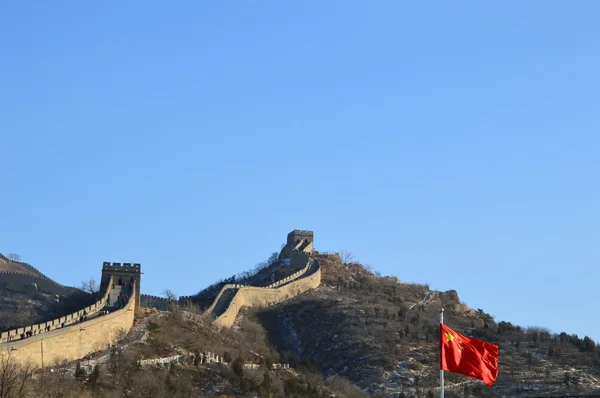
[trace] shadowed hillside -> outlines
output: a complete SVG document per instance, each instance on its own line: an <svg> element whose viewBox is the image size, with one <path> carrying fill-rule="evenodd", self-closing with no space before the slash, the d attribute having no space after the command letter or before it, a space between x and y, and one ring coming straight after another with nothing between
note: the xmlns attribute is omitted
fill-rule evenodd
<svg viewBox="0 0 600 398"><path fill-rule="evenodd" d="M459 332L500 345L501 364L499 377L495 389L504 392L522 388L519 394L525 394L528 387L517 387L517 382L531 383L537 391L574 390L600 385L594 375L572 371L600 367L600 348L588 337L581 338L564 334L552 335L544 328L522 328L506 322L497 322L482 310L473 310L461 302L456 291L439 292L430 290L427 285L403 283L396 278L376 276L358 263L342 263L339 256L317 255L322 271L322 285L313 291L285 303L255 312L257 317L265 326L272 341L281 352L289 351L298 358L310 361L326 376L341 375L371 392L401 393L432 390L437 386L439 373L438 362L439 308L443 307L450 326ZM477 381L463 387L463 391L475 388L475 395L494 392ZM447 385L473 380L456 374L447 374Z"/></svg>
<svg viewBox="0 0 600 398"><path fill-rule="evenodd" d="M23 262L11 260L0 254L0 330L6 330L59 317L71 312L82 306L89 305L93 300L92 296L78 289L62 285L49 278L31 265Z"/></svg>
<svg viewBox="0 0 600 398"><path fill-rule="evenodd" d="M542 327L523 328L504 321L499 322L481 309L474 310L462 303L456 291L434 292L427 285L403 282L395 277L383 277L360 264L333 254L313 253L301 253L305 260L297 264L281 255L233 278L236 283L244 281L257 287L225 288L220 300L216 300L216 286L225 286L224 280L205 290L201 299L186 298L169 302L168 311L137 309L135 328L116 345L88 355L86 370L77 369L76 364L53 364L60 372L49 376L54 382L51 390L58 396L114 396L122 391L133 397L158 396L239 396L358 397L363 396L426 397L437 396L439 349L439 309L443 306L448 326L464 334L498 344L500 348L500 374L494 386L489 388L478 381L456 374L446 373L446 397L527 396L559 396L600 392L600 346L589 338L562 333L554 335ZM308 270L318 270L320 283L286 298L280 305L274 300L259 300L260 295L249 295L243 300L255 302L236 305L231 327L218 326L212 315L226 310L239 290L272 292L311 277ZM52 297L43 308L45 296L35 290L13 292L4 282L2 300L14 299L12 304L5 302L1 316L24 314L18 303L33 301L48 314L52 312ZM30 383L25 379L29 396L39 396L38 383ZM214 305L210 313L202 302L212 296ZM72 305L78 306L86 297L73 297ZM307 243L291 241L300 248ZM175 362L165 367L156 364Z"/></svg>

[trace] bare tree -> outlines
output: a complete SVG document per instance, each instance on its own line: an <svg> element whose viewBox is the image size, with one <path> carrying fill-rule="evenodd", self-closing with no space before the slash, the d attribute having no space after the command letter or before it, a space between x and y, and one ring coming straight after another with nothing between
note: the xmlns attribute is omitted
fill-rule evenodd
<svg viewBox="0 0 600 398"><path fill-rule="evenodd" d="M177 301L178 297L177 296L171 289L165 288L163 291L163 295L170 301Z"/></svg>
<svg viewBox="0 0 600 398"><path fill-rule="evenodd" d="M277 252L273 252L270 256L268 260L267 259L267 264L270 265L271 265L277 262L279 257L279 253Z"/></svg>
<svg viewBox="0 0 600 398"><path fill-rule="evenodd" d="M0 353L0 398L22 397L25 391L28 380L30 380L32 375L32 368L29 363L24 366L20 366L12 356L11 351Z"/></svg>
<svg viewBox="0 0 600 398"><path fill-rule="evenodd" d="M20 380L18 386L18 397L23 397L26 389L27 383L33 376L33 367L29 361L24 365L20 365L19 376Z"/></svg>
<svg viewBox="0 0 600 398"><path fill-rule="evenodd" d="M21 261L21 256L19 254L15 253L8 253L6 257L10 260L13 261Z"/></svg>
<svg viewBox="0 0 600 398"><path fill-rule="evenodd" d="M354 257L352 253L348 251L344 250L341 253L340 251L340 256L342 264L346 265L354 262Z"/></svg>
<svg viewBox="0 0 600 398"><path fill-rule="evenodd" d="M91 278L89 280L85 280L81 282L81 289L87 293L89 293L95 297L99 290L99 289L98 285L95 279Z"/></svg>

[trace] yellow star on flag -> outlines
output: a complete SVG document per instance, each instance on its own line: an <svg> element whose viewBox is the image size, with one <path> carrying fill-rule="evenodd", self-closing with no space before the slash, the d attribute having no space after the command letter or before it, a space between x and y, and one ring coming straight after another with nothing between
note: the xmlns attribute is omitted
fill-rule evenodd
<svg viewBox="0 0 600 398"><path fill-rule="evenodd" d="M445 335L446 337L448 342L453 342L454 338L454 336L450 333L446 332Z"/></svg>
<svg viewBox="0 0 600 398"><path fill-rule="evenodd" d="M450 333L446 332L445 335L447 339L447 342L454 342L455 336L454 336ZM464 350L464 348L461 344L460 346L460 341L457 341L459 350Z"/></svg>

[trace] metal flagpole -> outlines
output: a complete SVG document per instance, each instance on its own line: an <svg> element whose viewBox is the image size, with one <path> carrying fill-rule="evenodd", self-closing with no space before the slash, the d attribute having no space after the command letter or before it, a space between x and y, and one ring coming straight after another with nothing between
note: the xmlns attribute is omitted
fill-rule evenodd
<svg viewBox="0 0 600 398"><path fill-rule="evenodd" d="M442 368L441 367L441 359L442 361L441 354L441 349L440 351L440 398L444 398L444 372ZM440 307L440 324L443 324L443 315L444 309ZM442 343L442 336L440 336L440 346Z"/></svg>

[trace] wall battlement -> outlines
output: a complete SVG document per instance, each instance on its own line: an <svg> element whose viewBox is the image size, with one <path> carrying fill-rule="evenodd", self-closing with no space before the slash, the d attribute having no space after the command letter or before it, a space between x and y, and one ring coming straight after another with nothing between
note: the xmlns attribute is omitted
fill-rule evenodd
<svg viewBox="0 0 600 398"><path fill-rule="evenodd" d="M5 283L11 284L12 283L23 286L28 285L35 284L40 292L66 296L76 291L77 289L61 285L54 282L54 281L29 274L25 274L17 272L0 272L0 280Z"/></svg>
<svg viewBox="0 0 600 398"><path fill-rule="evenodd" d="M139 273L141 272L141 264L137 263L129 263L107 262L103 262L103 266L102 271L106 271L132 272Z"/></svg>
<svg viewBox="0 0 600 398"><path fill-rule="evenodd" d="M253 307L255 306L264 307L280 303L290 299L308 291L316 288L320 285L321 277L321 270L317 260L311 257L309 261L308 271L301 277L293 281L288 282L277 288L269 288L245 286L237 290L227 308L213 323L220 327L231 327L233 324L240 310L244 307Z"/></svg>
<svg viewBox="0 0 600 398"><path fill-rule="evenodd" d="M69 315L43 323L23 327L0 333L0 350L16 350L15 358L22 363L29 361L35 366L44 366L44 355L51 360L72 360L81 358L89 352L104 349L123 331L128 332L133 326L135 308L140 306L140 301L161 304L172 302L165 298L140 294L141 264L133 263L103 262L101 286L104 292L103 296L94 304ZM267 306L282 302L319 286L321 279L321 272L318 261L312 257L314 235L312 231L295 230L288 234L288 244L282 249L290 263L304 266L301 270L266 287L257 287L238 284L228 284L223 287L207 312L211 312L226 290L230 290L230 295L224 312L213 321L216 326L227 327L232 326L241 308L251 306ZM134 288L129 299L123 308L107 314L104 310L111 294L113 285L132 284ZM11 276L27 281L53 281L41 274L43 276L14 272L0 272L0 275ZM81 316L94 314L100 312L100 316L82 322ZM21 338L25 333L27 338Z"/></svg>
<svg viewBox="0 0 600 398"><path fill-rule="evenodd" d="M128 332L133 325L135 308L139 305L139 296L141 272L141 265L137 263L112 263L104 262L102 270L102 279L100 285L104 292L101 298L95 303L76 312L50 321L18 328L0 333L0 351L11 350L16 350L15 358L22 363L29 361L35 366L43 366L44 356L60 360L72 360L81 358L91 351L102 350L114 341L117 335L123 331ZM111 312L105 311L114 285L121 285L125 283L133 285L133 289L128 300L121 309ZM31 275L19 274L15 275L5 274L9 276L19 278L27 277L27 280L45 280Z"/></svg>
<svg viewBox="0 0 600 398"><path fill-rule="evenodd" d="M142 294L140 298L140 306L146 308L155 308L159 310L167 310L169 307L169 305L178 301L172 301L164 297Z"/></svg>
<svg viewBox="0 0 600 398"><path fill-rule="evenodd" d="M58 289L66 291L72 291L77 290L76 288L63 285L53 280L44 274L35 267L27 263L13 260L9 259L0 253L0 259L8 264L16 264L21 266L25 270L21 271L20 270L14 271L1 271L0 274L15 275L21 275L43 281L49 285L54 285Z"/></svg>
<svg viewBox="0 0 600 398"><path fill-rule="evenodd" d="M35 367L42 367L57 361L81 359L90 352L103 350L116 341L118 335L123 331L127 332L133 327L135 303L135 290L131 298L123 308L102 316L91 319L87 321L65 327L61 327L46 333L38 334L25 339L7 343L1 346L2 351L10 350L19 363L30 363Z"/></svg>
<svg viewBox="0 0 600 398"><path fill-rule="evenodd" d="M51 331L71 325L77 322L83 314L88 316L92 315L103 309L105 307L110 291L108 287L102 297L95 303L82 309L68 315L45 322L40 323L0 332L0 344L10 342L14 340L20 341L21 335L27 332L31 332L33 336L50 333Z"/></svg>
<svg viewBox="0 0 600 398"><path fill-rule="evenodd" d="M260 306L268 306L282 302L319 286L321 279L321 271L318 261L312 257L314 235L312 231L294 230L288 234L286 246L282 250L279 259L289 258L292 265L305 265L301 270L266 287L259 287L230 284L224 285L210 307L205 313L210 314L227 290L231 290L232 298L224 312L217 317L213 323L221 327L231 327L235 321L238 313L243 307Z"/></svg>

